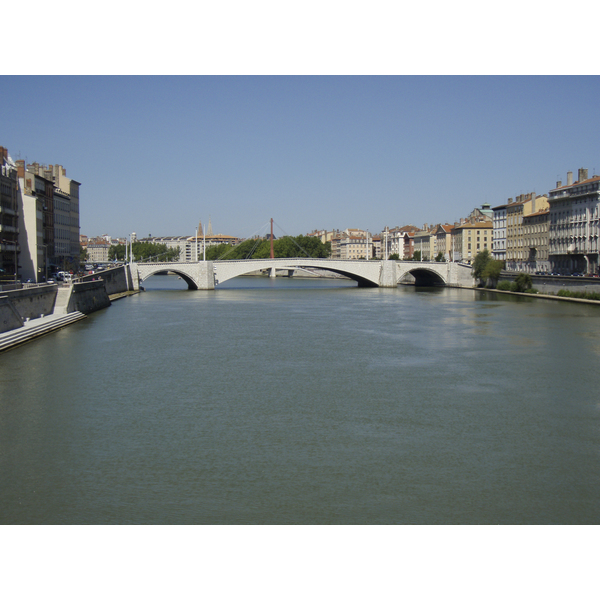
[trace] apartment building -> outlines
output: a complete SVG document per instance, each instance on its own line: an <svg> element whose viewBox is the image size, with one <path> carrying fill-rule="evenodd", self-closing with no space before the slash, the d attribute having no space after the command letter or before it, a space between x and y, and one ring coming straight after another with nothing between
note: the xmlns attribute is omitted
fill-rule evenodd
<svg viewBox="0 0 600 600"><path fill-rule="evenodd" d="M433 257L434 260L440 253L445 261L449 261L453 260L452 253L452 235L453 225L447 224L437 224L433 236L434 240Z"/></svg>
<svg viewBox="0 0 600 600"><path fill-rule="evenodd" d="M336 232L336 234L331 240L331 258L344 260L349 259L355 259L376 258L378 253L380 259L382 252L380 236L373 236L366 230L352 228L348 228L341 232Z"/></svg>
<svg viewBox="0 0 600 600"><path fill-rule="evenodd" d="M493 208L493 230L492 249L491 251L493 259L497 260L506 261L506 233L507 211L507 203Z"/></svg>
<svg viewBox="0 0 600 600"><path fill-rule="evenodd" d="M19 212L17 195L18 189L17 169L6 148L0 146L0 281L16 281L18 272L19 243L18 239L19 231Z"/></svg>
<svg viewBox="0 0 600 600"><path fill-rule="evenodd" d="M400 226L391 229L386 226L383 233L383 240L384 246L382 250L382 255L388 257L396 253L400 258L400 260L409 260L412 256L412 249L414 246L414 241L409 241L414 238L414 234L419 231L418 227L412 225Z"/></svg>
<svg viewBox="0 0 600 600"><path fill-rule="evenodd" d="M420 254L421 260L426 261L433 260L434 256L435 238L433 234L437 226L431 227L431 228L426 224L424 224L422 229L414 233L413 240L413 254L418 251Z"/></svg>
<svg viewBox="0 0 600 600"><path fill-rule="evenodd" d="M529 248L525 246L523 219L527 216L544 209L548 208L548 197L544 196L537 196L533 193L518 195L513 202L511 197L506 207L506 268L510 270L519 271L528 271L527 265L530 255Z"/></svg>
<svg viewBox="0 0 600 600"><path fill-rule="evenodd" d="M565 274L580 272L587 274L598 274L599 270L600 204L600 175L589 178L587 169L580 168L578 172L578 180L574 183L572 171L567 173L567 183L564 187L561 181L557 181L557 187L549 192L549 259L552 270Z"/></svg>
<svg viewBox="0 0 600 600"><path fill-rule="evenodd" d="M523 229L524 247L528 252L528 256L524 270L530 273L541 272L551 272L551 266L549 260L549 207L523 217Z"/></svg>
<svg viewBox="0 0 600 600"><path fill-rule="evenodd" d="M21 278L41 281L50 276L57 270L71 270L75 272L79 269L79 189L81 183L66 177L66 170L60 165L47 166L36 163L26 165L24 160L16 160L19 185L19 200L22 213L20 220L20 240L22 255L20 263L22 267Z"/></svg>
<svg viewBox="0 0 600 600"><path fill-rule="evenodd" d="M452 231L452 242L453 256L452 260L456 262L467 262L471 263L478 253L484 250L490 250L492 243L493 224L491 220L486 220L478 222L468 222L455 226Z"/></svg>

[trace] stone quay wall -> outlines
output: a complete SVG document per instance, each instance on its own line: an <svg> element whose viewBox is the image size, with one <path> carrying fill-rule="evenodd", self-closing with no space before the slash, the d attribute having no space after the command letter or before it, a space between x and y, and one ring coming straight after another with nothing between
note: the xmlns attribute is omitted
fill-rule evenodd
<svg viewBox="0 0 600 600"><path fill-rule="evenodd" d="M77 311L86 314L108 307L111 303L106 288L104 280L82 282L73 284L70 298L67 307L67 313L71 313Z"/></svg>
<svg viewBox="0 0 600 600"><path fill-rule="evenodd" d="M0 293L0 296L8 298L7 299L23 320L36 318L53 313L58 287L56 284L51 284L24 288L17 290L7 291Z"/></svg>
<svg viewBox="0 0 600 600"><path fill-rule="evenodd" d="M106 291L108 295L118 294L133 290L133 286L130 274L129 273L129 267L126 265L124 266L107 269L93 275L87 275L77 280L79 281L86 282L96 281L100 279L105 282Z"/></svg>

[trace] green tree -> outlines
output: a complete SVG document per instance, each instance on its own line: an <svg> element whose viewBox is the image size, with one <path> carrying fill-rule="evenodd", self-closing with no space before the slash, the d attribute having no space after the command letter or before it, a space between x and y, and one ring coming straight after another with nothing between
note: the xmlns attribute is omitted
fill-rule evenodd
<svg viewBox="0 0 600 600"><path fill-rule="evenodd" d="M532 288L532 280L531 276L527 273L520 273L516 278L514 283L516 284L516 291L520 292L524 292Z"/></svg>
<svg viewBox="0 0 600 600"><path fill-rule="evenodd" d="M489 251L486 249L478 253L474 259L472 263L472 277L478 280L482 280L484 276L484 270L490 261L491 257Z"/></svg>
<svg viewBox="0 0 600 600"><path fill-rule="evenodd" d="M169 249L166 244L159 244L148 242L133 242L132 247L133 261L171 262L179 260L180 251L178 247ZM121 261L125 259L126 249L124 244L119 244L109 247L109 260L117 260Z"/></svg>
<svg viewBox="0 0 600 600"><path fill-rule="evenodd" d="M435 260L437 262L445 262L443 253L441 251L436 255Z"/></svg>
<svg viewBox="0 0 600 600"><path fill-rule="evenodd" d="M487 281L488 279L491 283L491 288L496 286L501 273L504 267L504 262L499 260L491 259L486 263L483 269L482 274L482 279Z"/></svg>
<svg viewBox="0 0 600 600"><path fill-rule="evenodd" d="M421 251L419 250L415 250L413 253L412 261L421 261Z"/></svg>
<svg viewBox="0 0 600 600"><path fill-rule="evenodd" d="M394 253L389 256L389 260L400 260L399 254L398 253Z"/></svg>
<svg viewBox="0 0 600 600"><path fill-rule="evenodd" d="M312 236L300 236L295 237L287 236L274 240L273 249L275 258L311 257L316 258L325 258L329 256L331 251L330 243L322 243L320 239ZM260 259L270 257L270 239L248 239L236 246L225 245L213 246L206 249L206 260L240 260L253 258Z"/></svg>
<svg viewBox="0 0 600 600"><path fill-rule="evenodd" d="M80 262L82 262L82 263L88 260L88 254L87 250L84 246L80 245Z"/></svg>

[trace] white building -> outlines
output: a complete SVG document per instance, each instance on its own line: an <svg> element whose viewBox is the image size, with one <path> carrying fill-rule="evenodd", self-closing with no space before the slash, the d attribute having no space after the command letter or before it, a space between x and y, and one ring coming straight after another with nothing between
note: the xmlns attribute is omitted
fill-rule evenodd
<svg viewBox="0 0 600 600"><path fill-rule="evenodd" d="M572 182L572 172L567 173L567 185L563 187L561 181L557 182L557 187L549 192L549 260L553 270L565 274L580 272L587 274L599 274L600 198L600 175L589 178L587 169L579 169L577 182Z"/></svg>
<svg viewBox="0 0 600 600"><path fill-rule="evenodd" d="M507 233L507 205L505 204L493 208L493 238L491 251L493 259L497 260L506 261Z"/></svg>

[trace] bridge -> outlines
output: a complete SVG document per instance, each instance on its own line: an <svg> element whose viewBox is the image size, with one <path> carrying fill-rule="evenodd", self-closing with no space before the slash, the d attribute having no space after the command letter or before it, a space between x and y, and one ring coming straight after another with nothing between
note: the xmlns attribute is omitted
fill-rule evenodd
<svg viewBox="0 0 600 600"><path fill-rule="evenodd" d="M471 267L460 263L446 263L379 260L341 260L317 258L277 258L222 261L130 263L130 270L134 290L139 290L141 283L149 277L160 273L171 272L178 274L187 284L189 289L211 290L220 284L235 277L261 271L268 271L273 278L277 270L286 272L291 276L297 269L317 269L336 273L357 281L360 287L396 287L399 283L411 281L418 285L447 285L472 288L474 281L471 275Z"/></svg>

